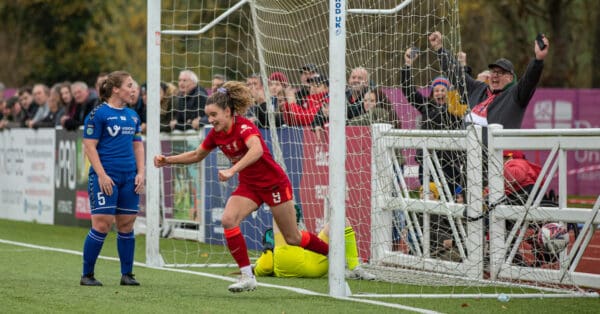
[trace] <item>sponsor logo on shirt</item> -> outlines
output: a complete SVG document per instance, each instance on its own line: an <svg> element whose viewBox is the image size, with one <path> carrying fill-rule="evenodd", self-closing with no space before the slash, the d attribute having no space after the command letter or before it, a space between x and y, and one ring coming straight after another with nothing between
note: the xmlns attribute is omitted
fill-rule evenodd
<svg viewBox="0 0 600 314"><path fill-rule="evenodd" d="M120 126L116 125L115 124L112 128L109 126L107 126L107 130L109 134L113 137L117 136L121 128Z"/></svg>
<svg viewBox="0 0 600 314"><path fill-rule="evenodd" d="M244 133L247 129L248 130L252 128L246 124L242 124L240 128L241 128L240 134Z"/></svg>

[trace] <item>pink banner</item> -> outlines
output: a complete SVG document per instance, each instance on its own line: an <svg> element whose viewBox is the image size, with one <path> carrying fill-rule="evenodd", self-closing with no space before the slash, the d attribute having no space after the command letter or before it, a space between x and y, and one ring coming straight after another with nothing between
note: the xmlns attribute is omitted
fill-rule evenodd
<svg viewBox="0 0 600 314"><path fill-rule="evenodd" d="M359 254L363 260L368 260L370 252L369 243L370 243L371 185L371 139L369 127L346 127L347 147L346 172L347 188L346 215L356 232ZM317 233L324 222L324 211L325 205L330 203L326 201L328 193L328 158L329 152L327 140L318 140L313 132L305 127L304 132L303 172L300 187L300 196L302 201L304 214L308 230Z"/></svg>
<svg viewBox="0 0 600 314"><path fill-rule="evenodd" d="M600 106L596 105L600 97L600 90L542 89L537 90L527 110L522 128L600 128ZM347 216L356 229L359 246L359 255L364 259L368 259L370 238L370 189L371 142L369 129L365 127L347 127L347 159L346 163L347 175ZM312 131L304 130L304 148L303 170L300 191L308 229L314 232L322 226L328 188L328 139L318 141ZM600 190L600 151L577 151L568 153L568 194L573 195L597 195ZM403 128L410 129L416 128L420 115L406 100L399 89L389 89L387 92L391 102L395 103L400 118L403 122ZM543 151L525 151L527 158L531 161L543 164L548 153ZM414 153L408 155L406 162L408 166L415 165ZM411 181L411 188L416 188L415 183Z"/></svg>
<svg viewBox="0 0 600 314"><path fill-rule="evenodd" d="M76 191L75 213L75 217L78 219L90 220L91 218L91 214L90 203L87 191L78 191L80 190Z"/></svg>
<svg viewBox="0 0 600 314"><path fill-rule="evenodd" d="M590 128L600 128L600 108L597 103L600 98L600 90L594 89L538 89L530 103L523 122L523 128L544 129L569 128L579 129ZM600 151L574 151L568 153L568 195L596 196L600 190ZM548 152L526 152L528 159L543 165L547 156Z"/></svg>
<svg viewBox="0 0 600 314"><path fill-rule="evenodd" d="M594 128L600 128L600 89L574 89L538 88L535 93L527 109L522 126L523 129ZM568 153L568 194L583 196L596 196L600 190L600 151L576 151ZM402 127L408 129L417 128L416 121L420 119L420 114L409 104L399 89L388 89L387 93L391 101L397 105L397 111L403 123ZM538 151L525 151L526 157L531 161L541 164L545 162L548 152ZM414 158L409 158L407 164L414 164ZM556 184L552 187L556 189Z"/></svg>

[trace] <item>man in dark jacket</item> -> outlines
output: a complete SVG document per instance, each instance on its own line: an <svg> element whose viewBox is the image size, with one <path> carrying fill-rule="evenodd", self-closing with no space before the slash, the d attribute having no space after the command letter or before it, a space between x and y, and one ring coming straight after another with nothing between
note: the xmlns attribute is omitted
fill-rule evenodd
<svg viewBox="0 0 600 314"><path fill-rule="evenodd" d="M353 118L361 115L365 112L363 106L363 99L366 92L369 91L370 87L373 87L370 81L368 71L363 67L357 67L352 69L349 77L348 78L348 85L345 92L346 98L346 121L349 121ZM328 106L323 106L316 114L311 127L314 130L323 129L329 122ZM325 74L317 74L316 77L322 77L326 78Z"/></svg>
<svg viewBox="0 0 600 314"><path fill-rule="evenodd" d="M67 109L61 120L64 129L72 131L78 129L83 123L88 113L96 106L100 103L100 101L96 94L91 92L85 82L78 81L71 84L71 90L74 100L74 104Z"/></svg>
<svg viewBox="0 0 600 314"><path fill-rule="evenodd" d="M193 129L197 130L203 125L208 123L204 109L206 104L207 97L207 91L199 85L199 81L197 76L192 70L184 70L180 72L178 82L179 92L176 115L177 119L176 124L172 126L173 129L183 131Z"/></svg>
<svg viewBox="0 0 600 314"><path fill-rule="evenodd" d="M488 65L491 75L489 85L483 82L478 81L470 76L465 75L469 106L471 110L465 117L465 122L486 126L490 124L501 124L506 129L517 129L521 127L526 109L534 93L541 76L545 59L549 48L548 38L542 37L545 44L544 50L540 48L534 40L534 49L535 57L529 64L523 76L518 80L513 65L509 60L502 58ZM455 86L459 86L458 78L462 77L462 68L454 58L452 52L444 49L442 43L442 34L436 31L429 35L429 41L432 49L438 53L443 72L447 73Z"/></svg>

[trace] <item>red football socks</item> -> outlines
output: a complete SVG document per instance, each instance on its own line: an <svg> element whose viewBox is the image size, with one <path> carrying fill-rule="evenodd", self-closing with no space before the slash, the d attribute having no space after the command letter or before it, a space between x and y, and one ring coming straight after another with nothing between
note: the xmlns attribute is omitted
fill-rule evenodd
<svg viewBox="0 0 600 314"><path fill-rule="evenodd" d="M324 255L328 255L328 248L329 250L328 244L323 241L315 235L306 231L301 231L302 235L302 238L300 246L311 251Z"/></svg>
<svg viewBox="0 0 600 314"><path fill-rule="evenodd" d="M224 229L224 233L227 244L231 254L237 263L240 268L245 266L249 266L250 262L247 250L246 242L242 233L239 226L229 229Z"/></svg>

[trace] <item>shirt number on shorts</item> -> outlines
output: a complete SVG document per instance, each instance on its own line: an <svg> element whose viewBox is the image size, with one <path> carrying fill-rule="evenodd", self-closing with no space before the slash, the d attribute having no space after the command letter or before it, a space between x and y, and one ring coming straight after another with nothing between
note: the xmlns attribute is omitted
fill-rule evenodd
<svg viewBox="0 0 600 314"><path fill-rule="evenodd" d="M105 205L106 201L106 200L102 192L98 192L97 195L98 205Z"/></svg>
<svg viewBox="0 0 600 314"><path fill-rule="evenodd" d="M277 204L281 202L281 197L280 192L274 192L276 193L272 193L273 201L276 205Z"/></svg>

